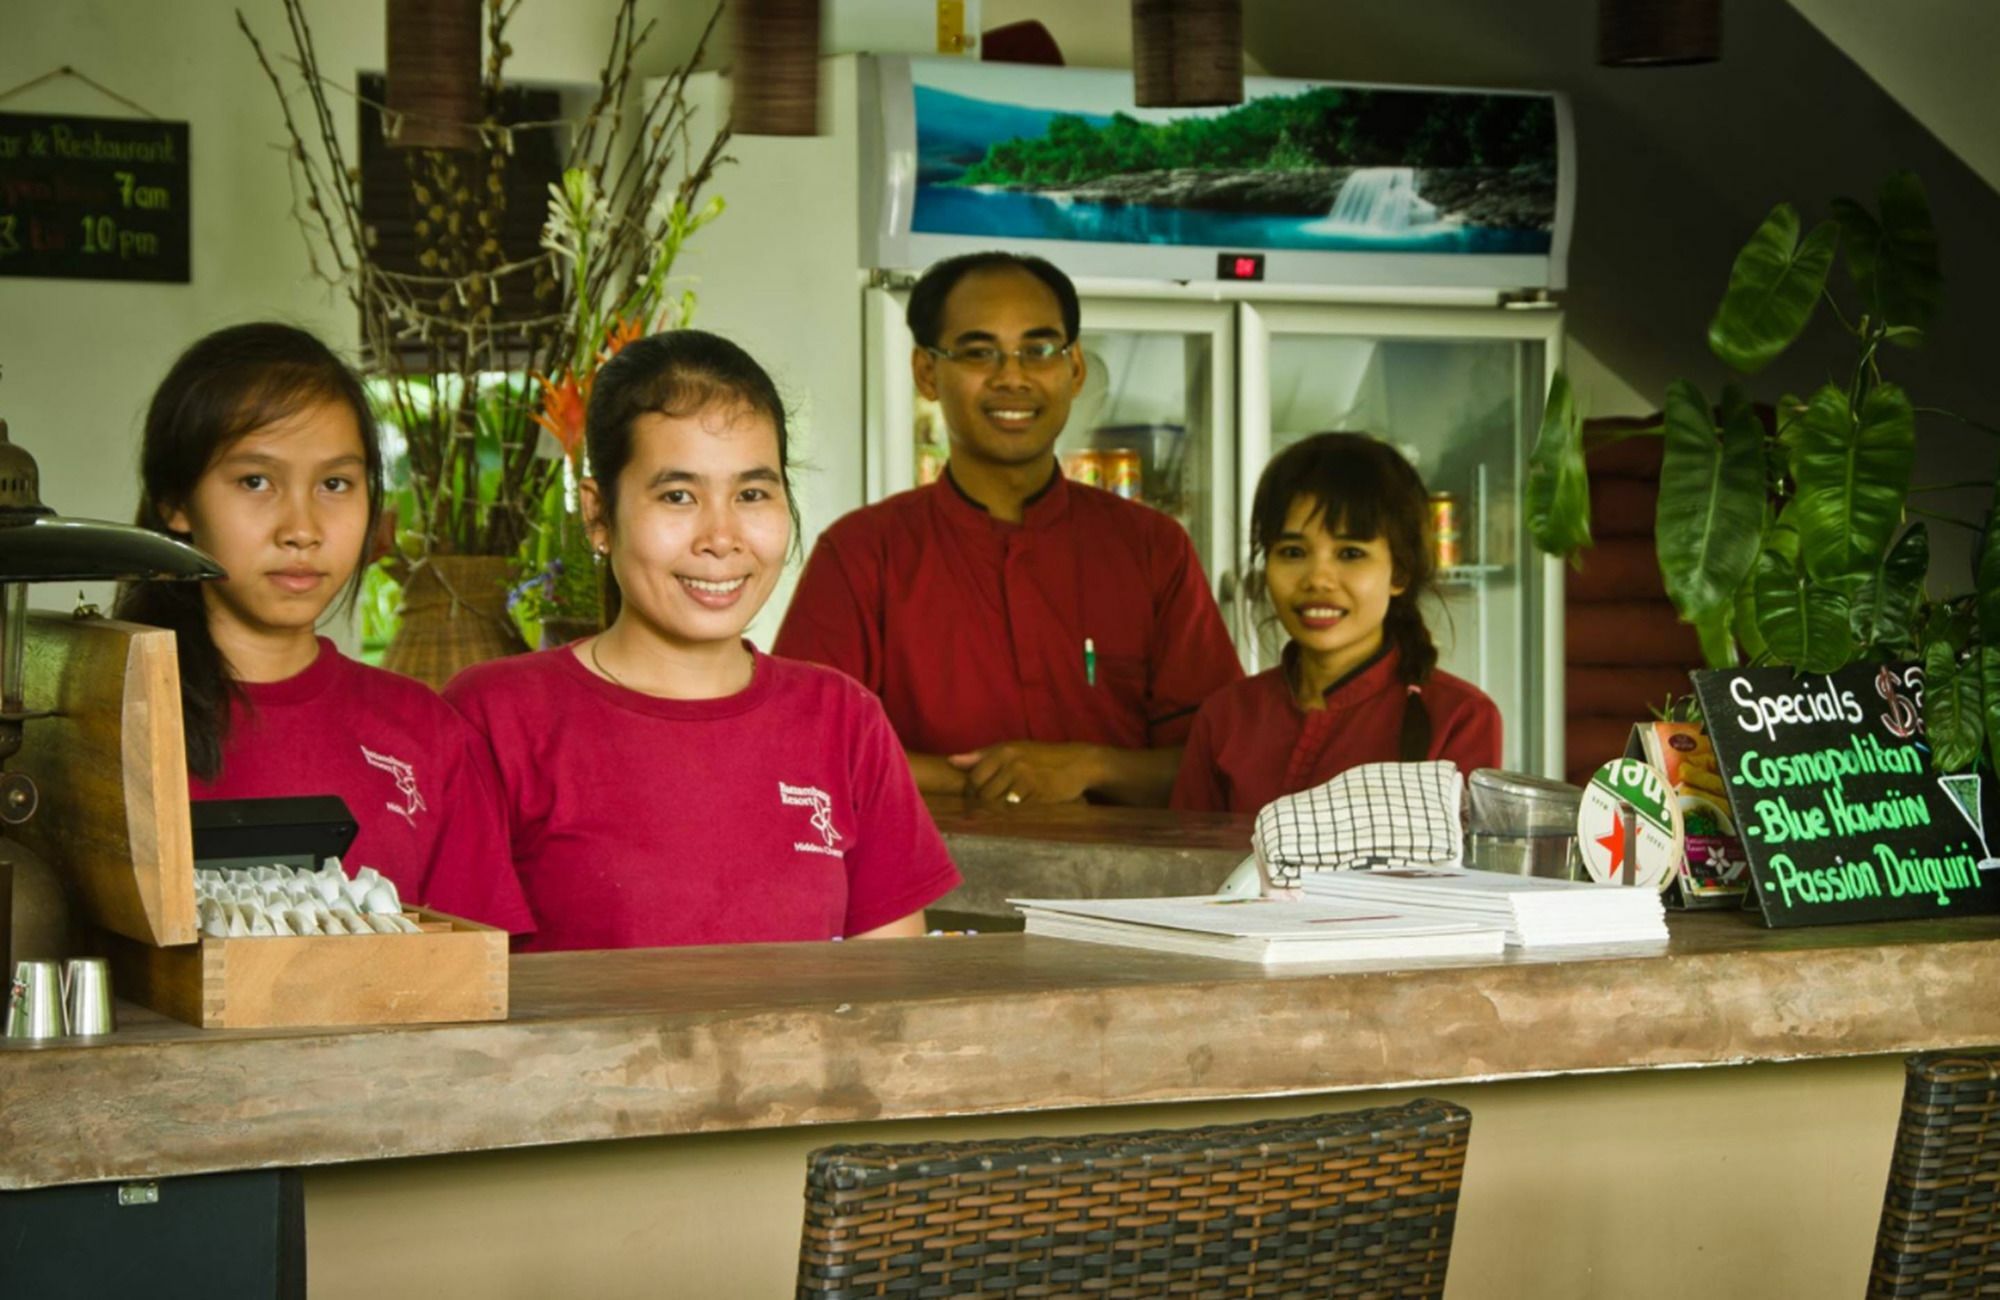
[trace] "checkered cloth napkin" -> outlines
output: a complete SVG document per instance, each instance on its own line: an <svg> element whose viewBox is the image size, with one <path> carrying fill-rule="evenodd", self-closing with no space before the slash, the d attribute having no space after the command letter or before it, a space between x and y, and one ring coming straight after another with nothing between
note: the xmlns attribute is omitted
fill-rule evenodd
<svg viewBox="0 0 2000 1300"><path fill-rule="evenodd" d="M1302 872L1382 867L1458 865L1462 859L1461 809L1464 778L1450 760L1414 763L1375 763L1352 768L1322 785L1275 800L1258 813L1253 836L1253 849L1268 888L1297 889Z"/></svg>

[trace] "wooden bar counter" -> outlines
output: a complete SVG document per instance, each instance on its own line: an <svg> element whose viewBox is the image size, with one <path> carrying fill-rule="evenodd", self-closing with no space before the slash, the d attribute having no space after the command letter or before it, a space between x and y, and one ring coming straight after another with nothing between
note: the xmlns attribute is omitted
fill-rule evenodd
<svg viewBox="0 0 2000 1300"><path fill-rule="evenodd" d="M102 1043L7 1044L0 1056L0 1188L402 1157L533 1145L833 1123L1253 1097L1592 1072L1795 1060L2000 1042L2000 919L1767 932L1740 915L1676 916L1667 948L1376 969L1311 968L1268 975L1261 967L1016 935L860 943L540 955L513 959L513 1014L503 1023L324 1031L200 1031L126 1006L121 1032Z"/></svg>

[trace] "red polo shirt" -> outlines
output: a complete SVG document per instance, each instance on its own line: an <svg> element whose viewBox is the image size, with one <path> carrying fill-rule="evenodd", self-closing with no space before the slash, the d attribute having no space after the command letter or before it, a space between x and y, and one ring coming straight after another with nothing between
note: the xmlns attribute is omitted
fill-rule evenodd
<svg viewBox="0 0 2000 1300"><path fill-rule="evenodd" d="M1279 796L1314 787L1357 765L1400 760L1401 731L1409 687L1397 677L1399 656L1393 648L1355 674L1327 689L1324 709L1308 712L1298 706L1283 667L1276 667L1239 682L1212 696L1200 709L1187 743L1169 806L1177 809L1255 813ZM1421 688L1431 721L1431 740L1426 759L1454 761L1463 773L1501 763L1502 723L1496 704L1475 685L1435 670Z"/></svg>
<svg viewBox="0 0 2000 1300"><path fill-rule="evenodd" d="M950 755L1009 740L1089 742L1134 749L1182 744L1200 702L1243 673L1186 531L1163 513L1057 476L1025 506L1020 524L998 521L946 478L848 514L822 534L802 575L773 652L838 667L880 696L897 735L909 751ZM1085 638L1095 644L1095 679L1085 670Z"/></svg>

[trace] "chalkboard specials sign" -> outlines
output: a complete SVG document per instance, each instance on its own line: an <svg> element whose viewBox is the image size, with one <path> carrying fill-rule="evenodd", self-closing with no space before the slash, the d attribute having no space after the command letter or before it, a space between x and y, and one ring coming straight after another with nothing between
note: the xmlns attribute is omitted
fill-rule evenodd
<svg viewBox="0 0 2000 1300"><path fill-rule="evenodd" d="M1923 673L1916 665L1855 665L1829 676L1797 677L1790 669L1749 669L1694 673L1695 688L1746 852L1757 898L1767 925L1782 926L2000 911L2000 862L1988 850L1982 782L1978 774L1940 775L1932 770L1922 715Z"/></svg>
<svg viewBox="0 0 2000 1300"><path fill-rule="evenodd" d="M186 283L190 280L188 124L156 120L0 113L0 276L123 280Z"/></svg>

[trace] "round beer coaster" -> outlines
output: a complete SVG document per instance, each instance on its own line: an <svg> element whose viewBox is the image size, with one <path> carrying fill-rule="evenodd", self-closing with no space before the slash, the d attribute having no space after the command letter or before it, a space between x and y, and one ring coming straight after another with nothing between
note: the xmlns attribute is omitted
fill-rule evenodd
<svg viewBox="0 0 2000 1300"><path fill-rule="evenodd" d="M1680 863L1683 846L1683 821L1678 801L1672 797L1662 772L1641 760L1625 758L1606 763L1593 775L1585 790L1577 820L1577 842L1590 877L1599 883L1624 884L1628 843L1633 851L1633 885L1662 891L1673 880ZM1637 828L1636 836L1629 836L1624 807L1630 806Z"/></svg>

